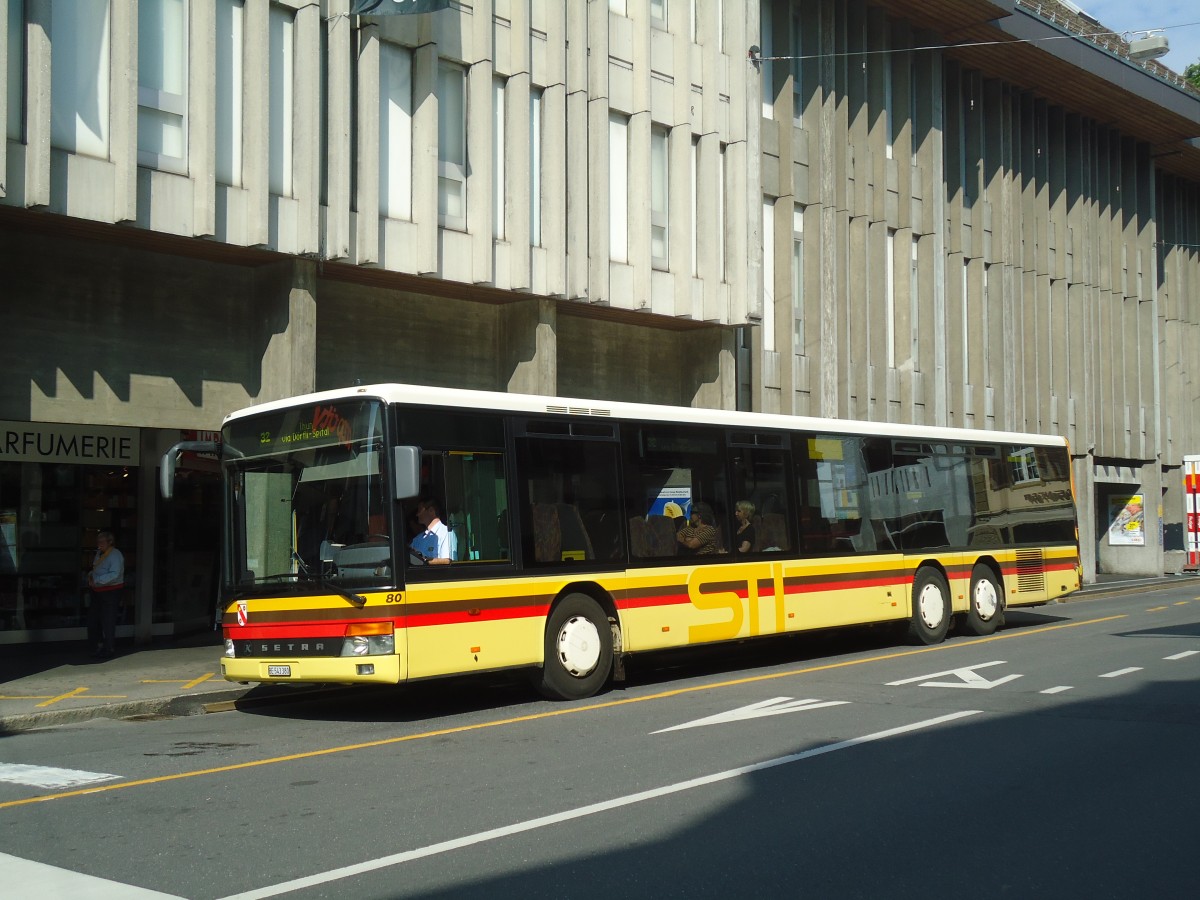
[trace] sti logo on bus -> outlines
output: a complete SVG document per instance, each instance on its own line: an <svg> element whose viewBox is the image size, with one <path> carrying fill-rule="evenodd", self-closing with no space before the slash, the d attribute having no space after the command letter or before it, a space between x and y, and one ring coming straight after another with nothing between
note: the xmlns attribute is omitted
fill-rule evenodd
<svg viewBox="0 0 1200 900"><path fill-rule="evenodd" d="M689 626L689 640L693 642L721 641L739 637L784 632L786 616L782 566L750 566L736 565L695 567L688 578L688 595L693 606L700 611L722 611L727 615L716 622ZM762 604L760 599L770 599L774 603ZM748 631L744 632L748 619Z"/></svg>

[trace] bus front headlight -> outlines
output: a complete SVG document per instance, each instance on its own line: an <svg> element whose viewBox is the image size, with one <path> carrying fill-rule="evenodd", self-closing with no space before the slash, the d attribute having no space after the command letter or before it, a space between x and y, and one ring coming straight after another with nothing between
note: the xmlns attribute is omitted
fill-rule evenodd
<svg viewBox="0 0 1200 900"><path fill-rule="evenodd" d="M394 654L395 650L395 640L392 622L386 623L368 623L347 625L340 656L345 657L356 657Z"/></svg>

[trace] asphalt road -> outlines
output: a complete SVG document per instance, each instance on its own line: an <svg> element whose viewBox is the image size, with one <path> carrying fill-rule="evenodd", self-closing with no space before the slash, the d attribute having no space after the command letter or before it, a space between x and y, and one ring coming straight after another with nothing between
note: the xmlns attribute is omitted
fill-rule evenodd
<svg viewBox="0 0 1200 900"><path fill-rule="evenodd" d="M813 637L639 661L625 686L588 701L558 704L537 700L519 679L462 680L388 690L347 691L315 703L194 717L124 721L103 719L6 737L0 744L0 895L20 897L179 897L559 897L1134 897L1195 895L1196 749L1200 744L1200 584L1141 594L1134 592L1010 614L1010 627L991 639L956 637L932 649L899 646L874 633Z"/></svg>

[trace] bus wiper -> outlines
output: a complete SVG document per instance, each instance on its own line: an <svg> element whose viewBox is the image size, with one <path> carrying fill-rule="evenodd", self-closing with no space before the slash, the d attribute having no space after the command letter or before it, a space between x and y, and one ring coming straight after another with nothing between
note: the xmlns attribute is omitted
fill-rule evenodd
<svg viewBox="0 0 1200 900"><path fill-rule="evenodd" d="M339 585L330 579L322 575L315 575L308 573L307 580L314 582L360 607L364 606L367 601L367 598Z"/></svg>

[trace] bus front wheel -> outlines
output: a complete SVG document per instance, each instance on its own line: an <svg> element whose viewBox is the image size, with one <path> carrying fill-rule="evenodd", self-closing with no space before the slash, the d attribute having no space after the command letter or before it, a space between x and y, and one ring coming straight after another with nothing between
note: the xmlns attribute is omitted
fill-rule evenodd
<svg viewBox="0 0 1200 900"><path fill-rule="evenodd" d="M1004 622L1004 599L1003 592L992 569L985 565L976 565L972 572L969 607L963 625L966 632L973 635L986 636L994 633Z"/></svg>
<svg viewBox="0 0 1200 900"><path fill-rule="evenodd" d="M607 617L595 600L585 594L570 594L555 607L548 620L546 629L544 663L535 685L543 695L553 699L574 700L591 696L601 689L609 678L613 663L613 644L612 631Z"/></svg>
<svg viewBox="0 0 1200 900"><path fill-rule="evenodd" d="M910 642L921 645L933 645L943 641L948 631L952 612L949 588L945 579L940 572L930 567L920 568L914 579L912 593L912 612L908 633Z"/></svg>

